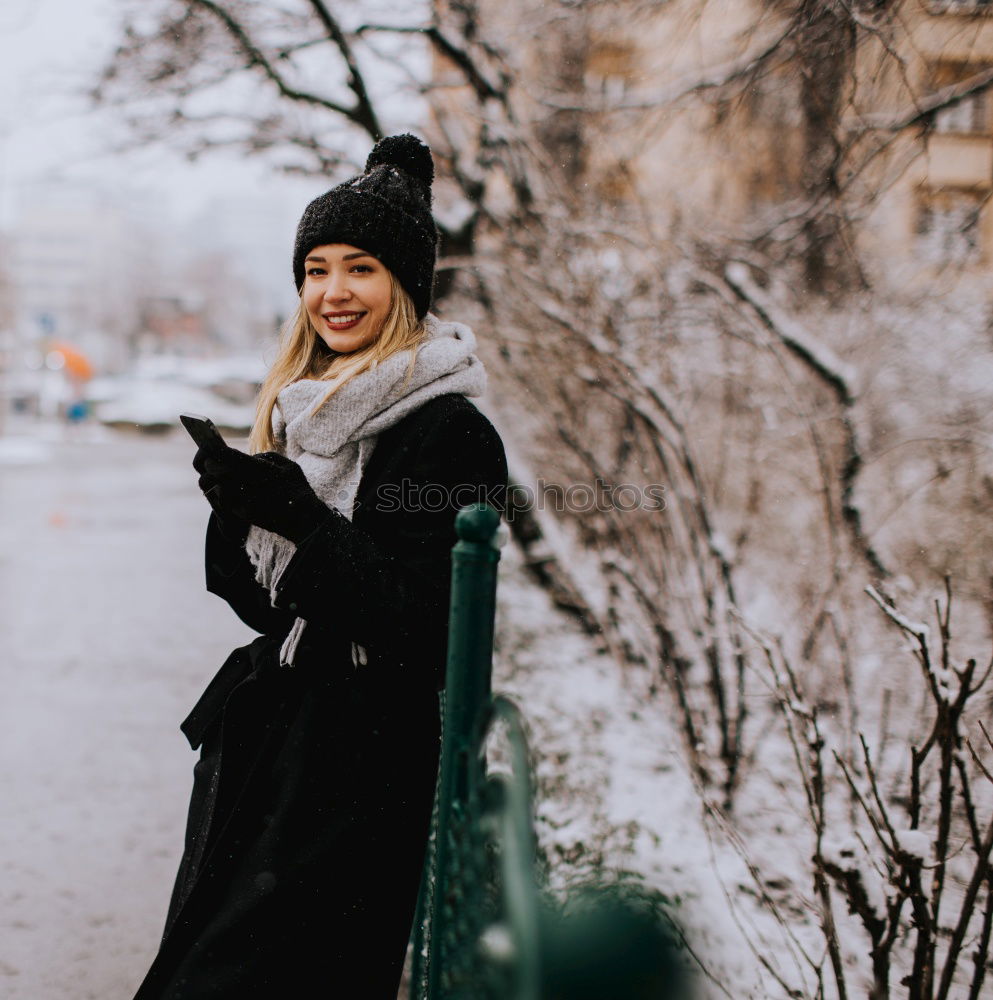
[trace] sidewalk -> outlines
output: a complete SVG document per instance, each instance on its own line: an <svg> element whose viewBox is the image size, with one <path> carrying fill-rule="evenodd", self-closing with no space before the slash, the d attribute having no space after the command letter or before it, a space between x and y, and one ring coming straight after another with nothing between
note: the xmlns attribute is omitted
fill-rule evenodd
<svg viewBox="0 0 993 1000"><path fill-rule="evenodd" d="M94 442L7 441L0 470L0 764L0 901L0 996L14 1000L128 1000L155 953L180 851L194 756L177 725L232 646L252 636L218 599L203 590L202 540L207 508L196 486L191 443L178 435L167 439L125 435L98 435Z"/></svg>

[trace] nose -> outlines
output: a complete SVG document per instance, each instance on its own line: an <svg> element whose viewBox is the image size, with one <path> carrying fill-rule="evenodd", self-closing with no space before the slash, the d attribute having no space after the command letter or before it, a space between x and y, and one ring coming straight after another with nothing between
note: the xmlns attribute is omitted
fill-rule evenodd
<svg viewBox="0 0 993 1000"><path fill-rule="evenodd" d="M325 289L324 297L327 302L337 302L346 301L351 295L346 275L336 271L331 273L328 278Z"/></svg>

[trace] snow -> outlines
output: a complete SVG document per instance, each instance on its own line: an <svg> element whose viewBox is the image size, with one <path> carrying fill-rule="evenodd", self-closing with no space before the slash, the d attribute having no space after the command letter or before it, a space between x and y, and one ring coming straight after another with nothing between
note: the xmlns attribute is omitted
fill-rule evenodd
<svg viewBox="0 0 993 1000"><path fill-rule="evenodd" d="M480 945L492 959L505 962L512 960L516 951L509 928L504 924L494 924L486 928L480 938Z"/></svg>
<svg viewBox="0 0 993 1000"><path fill-rule="evenodd" d="M513 698L529 723L532 754L536 759L538 789L536 819L540 849L550 867L550 884L561 892L588 879L596 866L604 873L628 873L676 902L674 912L694 952L715 980L735 984L737 998L766 997L762 976L726 899L751 879L741 858L708 830L704 822L701 791L695 787L680 751L679 738L663 700L649 695L642 680L625 675L550 604L546 594L522 577L519 550L510 546L501 560L494 689ZM723 995L718 988L702 984L702 998Z"/></svg>
<svg viewBox="0 0 993 1000"><path fill-rule="evenodd" d="M36 464L48 461L51 453L49 447L43 442L29 437L14 437L10 438L0 438L0 465L15 465Z"/></svg>
<svg viewBox="0 0 993 1000"><path fill-rule="evenodd" d="M149 379L168 379L208 387L227 381L237 381L260 384L266 373L266 366L261 352L242 354L227 354L219 357L191 358L173 354L153 355L141 358L135 363L134 374L140 378Z"/></svg>
<svg viewBox="0 0 993 1000"><path fill-rule="evenodd" d="M871 597L884 612L888 616L901 628L919 638L927 639L930 633L930 628L926 623L913 621L903 615L890 605L878 592L872 585L865 587L865 592Z"/></svg>
<svg viewBox="0 0 993 1000"><path fill-rule="evenodd" d="M129 372L94 378L86 384L85 393L97 419L108 425L162 430L179 425L178 416L182 411L208 415L217 426L238 432L248 432L254 420L254 398L265 373L265 364L261 352L217 357L190 357L172 354L151 355L139 358Z"/></svg>
<svg viewBox="0 0 993 1000"><path fill-rule="evenodd" d="M825 837L822 842L821 852L826 861L835 864L840 870L858 874L868 902L875 916L880 919L885 919L887 914L887 899L884 880L873 867L863 846L852 836L835 838Z"/></svg>
<svg viewBox="0 0 993 1000"><path fill-rule="evenodd" d="M712 531L708 539L712 553L722 560L728 562L733 561L733 548L730 540L724 533L717 531Z"/></svg>
<svg viewBox="0 0 993 1000"><path fill-rule="evenodd" d="M248 431L254 421L254 407L247 404L234 404L221 399L217 394L201 387L174 382L134 378L129 381L126 388L117 398L96 404L96 417L105 424L144 427L160 427L179 426L179 413L205 414L220 428Z"/></svg>
<svg viewBox="0 0 993 1000"><path fill-rule="evenodd" d="M930 859L932 847L932 838L920 830L912 829L895 829L894 834L897 846L905 853L924 862Z"/></svg>
<svg viewBox="0 0 993 1000"><path fill-rule="evenodd" d="M755 284L746 265L736 261L728 264L724 272L729 283L742 290L749 300L757 305L772 322L785 341L808 357L819 370L835 378L844 385L848 394L852 395L851 388L856 383L858 372L854 367L844 361L822 341L816 339L793 318L777 306L772 298Z"/></svg>

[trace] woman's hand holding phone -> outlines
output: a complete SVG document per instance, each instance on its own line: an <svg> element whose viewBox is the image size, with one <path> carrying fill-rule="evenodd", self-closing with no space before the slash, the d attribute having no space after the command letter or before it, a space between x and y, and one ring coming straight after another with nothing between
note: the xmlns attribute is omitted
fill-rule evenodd
<svg viewBox="0 0 993 1000"><path fill-rule="evenodd" d="M299 465L283 455L273 452L249 455L225 445L222 453L208 443L199 447L193 463L200 476L199 484L220 519L258 525L295 542L301 541L321 524L329 515L329 509L314 492Z"/></svg>
<svg viewBox="0 0 993 1000"><path fill-rule="evenodd" d="M219 455L223 454L228 447L216 427L210 419L201 415L193 414L180 414L180 421L198 446L206 451Z"/></svg>
<svg viewBox="0 0 993 1000"><path fill-rule="evenodd" d="M214 424L206 417L194 414L180 414L180 421L199 447L193 459L193 467L200 474L198 485L214 512L222 534L235 544L242 545L251 527L250 522L234 515L222 501L220 480L206 472L207 459L223 460L226 453L234 451L224 441Z"/></svg>

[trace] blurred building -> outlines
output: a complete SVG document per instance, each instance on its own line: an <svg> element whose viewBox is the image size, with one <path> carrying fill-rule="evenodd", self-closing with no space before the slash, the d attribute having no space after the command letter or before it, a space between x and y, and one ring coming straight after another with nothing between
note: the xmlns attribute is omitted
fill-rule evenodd
<svg viewBox="0 0 993 1000"><path fill-rule="evenodd" d="M209 354L210 347L204 303L196 296L161 295L156 296L141 296L138 300L138 319L129 337L132 356L137 356L161 353L191 356Z"/></svg>
<svg viewBox="0 0 993 1000"><path fill-rule="evenodd" d="M980 89L895 135L892 151L885 158L894 172L906 163L906 169L897 175L865 228L864 240L877 257L907 261L926 271L951 265L961 267L980 289L987 284L984 273L993 252L993 215L987 207L993 187L993 103L989 89ZM987 0L905 0L899 43L900 69L890 60L890 71L879 85L880 112L898 120L930 97L968 88L993 72L993 8ZM873 41L860 51L859 70L868 80L881 59L878 42Z"/></svg>
<svg viewBox="0 0 993 1000"><path fill-rule="evenodd" d="M295 217L278 198L254 199L227 197L211 202L190 222L184 224L169 215L168 207L144 191L102 188L97 184L60 182L38 184L24 194L12 227L0 244L0 323L19 356L37 355L52 340L69 343L90 357L99 372L116 371L149 354L209 355L250 348L273 337L279 321L294 305L290 252ZM16 369L21 361L7 359Z"/></svg>
<svg viewBox="0 0 993 1000"><path fill-rule="evenodd" d="M847 216L847 230L875 281L898 287L919 277L954 271L962 286L987 296L984 270L993 251L993 96L984 88L929 113L926 104L993 77L993 3L988 0L902 0L841 5L836 36L825 19L798 27L788 21L791 6L748 0L673 0L664 4L599 4L573 23L560 18L550 31L536 5L495 0L485 6L487 18L518 39L534 39L514 53L526 73L539 82L540 102L515 109L521 119L542 119L546 149L577 185L596 190L606 208L638 205L658 230L675 240L750 241L769 247L796 234L813 200L836 196L829 209ZM455 66L435 56L435 82L455 110L466 85ZM831 4L806 5L811 20L833 9ZM817 191L817 182L832 173L835 191ZM444 127L451 134L458 115L450 115Z"/></svg>
<svg viewBox="0 0 993 1000"><path fill-rule="evenodd" d="M52 338L68 341L87 352L103 367L121 363L128 334L135 320L134 290L141 274L148 275L151 250L137 237L135 221L122 201L91 187L64 183L31 190L22 202L15 225L7 237L6 267L11 291L11 324L18 342L25 350Z"/></svg>
<svg viewBox="0 0 993 1000"><path fill-rule="evenodd" d="M863 24L853 32L850 65L840 48L817 53L829 28L815 27L808 38L782 38L786 22L775 6L744 0L677 0L624 30L594 38L587 59L585 86L608 106L637 108L627 132L624 113L610 115L611 140L594 145L589 169L606 199L628 199L635 179L642 199L660 206L670 226L692 237L699 229L771 242L790 235L790 213L800 220L810 198L827 196L815 186L833 168L839 207L848 216L855 245L877 281L897 286L953 270L966 286L985 293L985 269L993 249L993 215L987 206L993 186L993 102L986 88L925 114L927 100L946 98L993 73L993 6L986 0L905 0L901 3L852 5ZM828 64L837 58L838 76L805 88L803 76ZM809 55L806 65L789 54L793 41Z"/></svg>
<svg viewBox="0 0 993 1000"><path fill-rule="evenodd" d="M264 196L229 195L212 200L192 221L187 232L187 244L210 249L186 275L187 288L196 290L203 300L210 328L223 343L240 348L270 340L281 322L297 304L291 266L291 253L296 222L303 208L281 191L267 191Z"/></svg>

